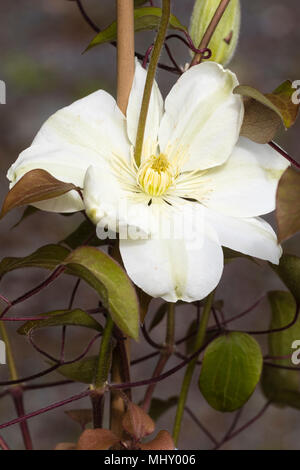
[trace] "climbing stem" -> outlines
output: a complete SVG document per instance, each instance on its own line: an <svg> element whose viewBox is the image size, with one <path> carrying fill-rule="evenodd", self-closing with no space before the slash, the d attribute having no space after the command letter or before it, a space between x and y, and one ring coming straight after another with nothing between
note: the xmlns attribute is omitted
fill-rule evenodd
<svg viewBox="0 0 300 470"><path fill-rule="evenodd" d="M8 365L10 373L10 377L12 381L17 381L18 379L18 375L16 366L14 358L10 341L4 322L0 321L0 336L4 342L5 343L7 360Z"/></svg>
<svg viewBox="0 0 300 470"><path fill-rule="evenodd" d="M155 369L152 376L154 378L161 375L167 363L173 352L175 336L175 303L169 303L168 306L167 318L166 339L164 347L161 353ZM153 383L148 386L146 391L144 399L142 405L144 411L148 412L150 407L153 394L157 383Z"/></svg>
<svg viewBox="0 0 300 470"><path fill-rule="evenodd" d="M96 390L103 391L105 388L110 370L111 365L112 347L112 335L114 324L112 319L109 314L107 317L106 325L103 332L101 344L100 349L98 362L94 384Z"/></svg>
<svg viewBox="0 0 300 470"><path fill-rule="evenodd" d="M183 415L186 402L194 370L197 363L198 357L195 357L189 364L186 370L183 381L179 398L177 408L173 432L173 437L176 445L177 445L179 437ZM194 346L194 352L200 349L203 344L205 337L214 296L214 292L212 292L206 299L205 305L200 319L199 327L195 341Z"/></svg>
<svg viewBox="0 0 300 470"><path fill-rule="evenodd" d="M135 158L137 166L140 165L143 146L146 124L152 89L154 83L156 70L167 32L171 13L171 0L162 0L162 14L159 29L153 49L148 70L142 103L137 133L135 151Z"/></svg>
<svg viewBox="0 0 300 470"><path fill-rule="evenodd" d="M225 12L231 0L221 0L219 6L216 11L198 47L199 50L203 50L207 48L217 27ZM198 64L201 63L204 54L196 53L191 63L191 67Z"/></svg>

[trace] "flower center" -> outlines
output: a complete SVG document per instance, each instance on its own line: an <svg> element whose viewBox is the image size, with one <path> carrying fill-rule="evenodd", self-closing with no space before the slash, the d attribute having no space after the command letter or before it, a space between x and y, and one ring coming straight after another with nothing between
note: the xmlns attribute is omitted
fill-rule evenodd
<svg viewBox="0 0 300 470"><path fill-rule="evenodd" d="M165 193L172 184L174 180L174 174L172 166L165 155L161 154L158 156L152 156L142 164L138 171L137 180L139 184L145 192L151 196L159 196Z"/></svg>

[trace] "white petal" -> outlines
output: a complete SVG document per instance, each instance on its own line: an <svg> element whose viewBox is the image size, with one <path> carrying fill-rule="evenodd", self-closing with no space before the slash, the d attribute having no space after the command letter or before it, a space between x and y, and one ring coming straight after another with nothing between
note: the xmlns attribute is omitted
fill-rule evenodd
<svg viewBox="0 0 300 470"><path fill-rule="evenodd" d="M260 259L269 261L274 264L278 264L282 253L282 249L277 240L276 234L270 225L264 220L260 218L237 218L227 216L207 210L207 218L216 231L221 244L226 247L230 248L234 250Z"/></svg>
<svg viewBox="0 0 300 470"><path fill-rule="evenodd" d="M130 145L126 133L126 122L124 117L117 107L114 99L104 91L99 91L86 97L59 111L49 118L38 133L30 147L21 153L17 160L10 168L7 175L12 187L24 174L33 169L44 169L60 180L73 183L82 188L87 168L91 165L96 165L104 159L110 159L116 153L126 159L130 159ZM50 211L59 212L71 212L83 209L83 203L75 191L61 197L35 204L39 208Z"/></svg>
<svg viewBox="0 0 300 470"><path fill-rule="evenodd" d="M167 153L171 158L178 152L185 153L188 159L185 165L185 170L203 169L210 168L225 162L230 155L238 139L243 118L244 109L242 99L239 95L235 95L231 92L238 84L236 76L218 64L210 62L194 66L181 76L167 97L165 105L166 112L163 117L159 133L159 141L162 153Z"/></svg>
<svg viewBox="0 0 300 470"><path fill-rule="evenodd" d="M69 106L62 109L49 118L43 126L35 138L32 144L48 145L52 145L63 150L67 145L73 145L94 151L105 158L110 159L112 154L116 154L129 159L130 155L130 144L127 137L126 128L126 119L118 108L114 98L102 89L82 99L75 102Z"/></svg>
<svg viewBox="0 0 300 470"><path fill-rule="evenodd" d="M223 253L219 242L214 231L207 225L201 236L196 240L189 237L182 239L169 239L127 240L120 240L120 250L123 261L128 274L136 285L153 297L161 297L167 301L172 302L179 300L190 302L202 299L208 295L219 283L223 269Z"/></svg>
<svg viewBox="0 0 300 470"><path fill-rule="evenodd" d="M138 125L147 73L147 72L136 59L136 67L134 80L129 100L127 111L127 127L128 135L132 145L135 145ZM154 82L147 118L144 140L144 147L142 157L142 159L156 152L156 147L158 136L158 132L161 119L163 112L163 100L160 91L156 82Z"/></svg>
<svg viewBox="0 0 300 470"><path fill-rule="evenodd" d="M117 232L121 231L120 237L127 236L127 228L134 227L140 230L140 235L142 236L149 231L149 214L153 209L148 207L148 202L150 198L143 197L137 199L130 189L126 189L126 185L131 185L135 190L135 179L124 171L124 169L120 169L120 179L113 169L107 162L103 161L102 165L92 166L87 170L84 186L84 190L83 195L87 214L94 223L98 225L98 235L105 226L112 232Z"/></svg>
<svg viewBox="0 0 300 470"><path fill-rule="evenodd" d="M59 149L50 146L40 145L33 145L26 150L22 152L17 160L11 167L8 172L7 176L11 183L9 187L13 187L16 182L26 173L34 169L43 169L59 180L72 183L82 188L84 180L85 173L89 165L93 162L98 163L99 157L95 152L89 151L85 151L81 148L76 146L70 146L63 152ZM52 212L73 212L81 210L84 208L83 202L77 192L73 191L60 197L34 204L37 208Z"/></svg>
<svg viewBox="0 0 300 470"><path fill-rule="evenodd" d="M282 174L289 165L288 161L280 155L268 145L260 145L241 137L232 154L225 164L217 168L210 170L203 178L207 183L210 191L204 203L207 207L221 212L225 214L240 217L253 217L271 212L275 209L276 193L278 182Z"/></svg>

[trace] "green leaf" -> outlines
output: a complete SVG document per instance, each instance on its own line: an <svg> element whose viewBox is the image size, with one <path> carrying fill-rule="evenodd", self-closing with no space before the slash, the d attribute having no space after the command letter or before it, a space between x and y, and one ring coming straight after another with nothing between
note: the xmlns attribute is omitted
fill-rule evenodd
<svg viewBox="0 0 300 470"><path fill-rule="evenodd" d="M84 244L88 239L88 246L100 246L105 244L105 242L100 240L97 236L95 230L95 225L88 220L84 220L79 226L79 227L59 243L66 245L73 250Z"/></svg>
<svg viewBox="0 0 300 470"><path fill-rule="evenodd" d="M22 335L26 335L32 330L48 327L61 326L79 326L95 330L100 332L104 331L103 330L102 326L91 316L82 310L78 309L72 310L65 310L55 311L44 313L38 316L44 316L48 318L32 321L28 321L18 329L18 333Z"/></svg>
<svg viewBox="0 0 300 470"><path fill-rule="evenodd" d="M9 211L15 208L58 197L63 195L73 190L78 191L81 189L71 183L66 183L58 180L45 170L37 169L28 172L16 183L6 196L2 209L0 218L4 217Z"/></svg>
<svg viewBox="0 0 300 470"><path fill-rule="evenodd" d="M73 381L87 384L91 384L93 383L98 362L98 356L92 356L83 359L74 363L61 366L55 371L62 375L66 378Z"/></svg>
<svg viewBox="0 0 300 470"><path fill-rule="evenodd" d="M280 179L277 191L276 214L278 229L278 235L279 243L291 237L300 231L300 173L290 167L285 172Z"/></svg>
<svg viewBox="0 0 300 470"><path fill-rule="evenodd" d="M28 256L24 257L8 257L3 259L0 264L0 279L5 274L16 269L31 267L43 268L47 269L52 270L63 262L70 252L68 249L58 245L47 245L40 248Z"/></svg>
<svg viewBox="0 0 300 470"><path fill-rule="evenodd" d="M166 400L155 398L152 399L150 408L149 413L149 414L154 421L155 422L165 413L170 409L175 406L178 402L178 398L177 396L173 396Z"/></svg>
<svg viewBox="0 0 300 470"><path fill-rule="evenodd" d="M254 391L261 375L263 360L260 348L255 339L248 334L236 332L232 332L216 339L206 349L203 361L199 382L200 390L207 401L214 409L224 412L231 412L240 408L246 403Z"/></svg>
<svg viewBox="0 0 300 470"><path fill-rule="evenodd" d="M153 318L149 328L149 331L151 331L158 325L159 325L164 318L168 310L168 305L167 303L163 303L157 310Z"/></svg>
<svg viewBox="0 0 300 470"><path fill-rule="evenodd" d="M280 405L288 405L292 407L300 408L300 389L299 374L295 371L276 368L265 365L262 378L262 386L264 393L268 399ZM296 311L296 304L294 298L289 292L279 291L273 291L268 294L268 298L271 306L272 314L270 329L275 329L284 327L293 321ZM292 345L294 341L300 339L300 319L293 326L280 332L269 334L268 339L269 351L269 355L278 357L291 355L293 352ZM293 366L290 358L271 361L275 364L283 366Z"/></svg>
<svg viewBox="0 0 300 470"><path fill-rule="evenodd" d="M279 265L271 265L273 269L278 275L293 295L297 303L300 304L300 258L294 255L284 254L280 260Z"/></svg>
<svg viewBox="0 0 300 470"><path fill-rule="evenodd" d="M123 333L135 339L138 339L139 323L139 306L136 292L134 287L127 275L120 265L109 256L103 252L93 247L81 247L71 253L64 263L68 268L68 272L82 278L96 290L100 296L104 304L108 309L114 321Z"/></svg>
<svg viewBox="0 0 300 470"><path fill-rule="evenodd" d="M292 98L295 92L295 88L290 80L286 80L275 90L270 94L266 94L266 96L280 111L284 124L286 128L290 128L295 122L299 113L300 105L293 102Z"/></svg>
<svg viewBox="0 0 300 470"><path fill-rule="evenodd" d="M139 8L134 11L134 18L135 32L150 30L154 30L158 28L160 21L162 13L161 8L151 7L145 7L143 8ZM117 40L117 23L113 22L109 27L101 31L92 41L89 45L86 50L88 50L98 45ZM179 20L173 15L171 15L170 20L170 28L181 31L187 31L187 28L181 24Z"/></svg>
<svg viewBox="0 0 300 470"><path fill-rule="evenodd" d="M247 86L240 85L234 89L234 93L253 99L275 112L279 117L282 121L285 127L287 128L291 127L294 123L297 117L299 110L299 105L295 105L292 100L292 95L296 92L290 81L286 81L276 89L273 93L267 94L263 94L259 91L254 88Z"/></svg>
<svg viewBox="0 0 300 470"><path fill-rule="evenodd" d="M152 300L152 297L147 294L138 287L136 288L140 306L140 320L143 325L146 316L149 310L149 307Z"/></svg>

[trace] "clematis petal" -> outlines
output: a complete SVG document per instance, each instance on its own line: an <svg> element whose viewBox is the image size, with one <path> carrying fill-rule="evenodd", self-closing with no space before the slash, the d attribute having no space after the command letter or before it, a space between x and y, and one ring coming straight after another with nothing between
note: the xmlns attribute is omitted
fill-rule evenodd
<svg viewBox="0 0 300 470"><path fill-rule="evenodd" d="M269 261L274 264L278 264L282 253L282 248L278 243L276 235L273 229L266 221L261 218L238 218L227 216L208 210L206 215L210 224L214 227L218 235L219 240L222 245L244 254L252 256L260 259Z"/></svg>
<svg viewBox="0 0 300 470"><path fill-rule="evenodd" d="M171 159L182 153L187 160L184 167L185 170L206 169L222 164L228 159L238 139L243 118L244 110L243 102L241 97L232 93L233 89L239 84L235 75L218 64L211 62L194 66L182 75L174 86L166 99L165 106L165 113L162 120L159 132L159 140L161 152L167 154Z"/></svg>
<svg viewBox="0 0 300 470"><path fill-rule="evenodd" d="M123 157L130 158L130 145L126 131L126 120L124 116L117 106L115 99L105 91L100 90L85 97L62 109L49 118L39 131L32 144L52 145L63 150L66 146L71 145L94 151L104 157L110 160L112 154L116 154Z"/></svg>
<svg viewBox="0 0 300 470"><path fill-rule="evenodd" d="M150 225L149 218L154 208L148 206L149 196L141 194L139 199L131 190L131 185L136 192L135 180L126 167L120 168L117 174L108 162L103 161L101 165L90 167L86 174L83 193L86 211L91 220L98 226L98 236L106 226L111 232L117 232L121 231L120 237L127 236L126 230L131 226L133 234L135 229L138 229L134 237L144 236L149 230Z"/></svg>
<svg viewBox="0 0 300 470"><path fill-rule="evenodd" d="M207 207L225 214L238 217L253 217L271 212L275 209L277 184L282 174L289 165L288 161L280 155L268 145L263 145L257 144L245 138L241 137L232 154L225 164L209 171L203 177L204 185L206 180L210 190L204 203Z"/></svg>
<svg viewBox="0 0 300 470"><path fill-rule="evenodd" d="M150 156L156 153L159 127L163 112L163 100L160 91L156 82L154 82L148 112L143 145L142 159ZM147 75L147 72L136 59L136 67L134 80L129 100L127 111L127 128L128 136L132 144L135 145L138 125L140 114L146 79Z"/></svg>
<svg viewBox="0 0 300 470"><path fill-rule="evenodd" d="M59 111L49 118L38 133L30 147L21 153L16 161L9 170L7 176L11 183L10 188L27 172L34 169L44 169L60 180L73 183L82 188L87 168L92 165L96 165L104 159L110 159L116 153L129 162L130 156L130 144L126 132L126 120L118 108L114 99L104 91L98 91L86 97ZM39 208L50 211L59 212L71 212L83 209L83 204L77 193L72 192L64 196L35 204Z"/></svg>
<svg viewBox="0 0 300 470"><path fill-rule="evenodd" d="M208 295L219 283L223 269L223 253L218 239L214 230L207 223L202 233L198 233L196 237L187 237L180 239L173 239L154 238L146 240L120 240L120 252L127 272L135 284L148 294L154 297L161 297L167 301L172 302L179 300L190 302L202 299Z"/></svg>

